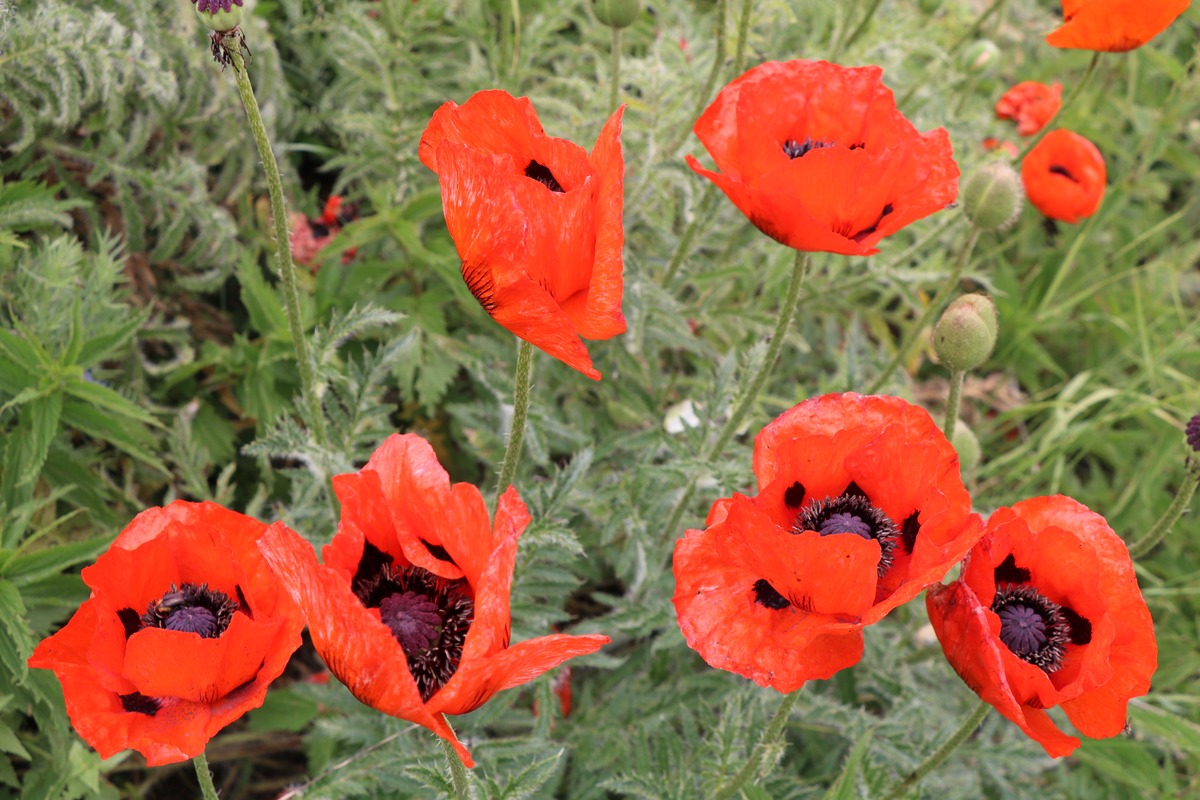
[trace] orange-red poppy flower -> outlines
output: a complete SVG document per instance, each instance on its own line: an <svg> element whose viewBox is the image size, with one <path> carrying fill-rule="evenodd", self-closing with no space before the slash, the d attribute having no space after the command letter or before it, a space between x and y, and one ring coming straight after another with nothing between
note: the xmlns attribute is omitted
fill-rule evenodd
<svg viewBox="0 0 1200 800"><path fill-rule="evenodd" d="M345 204L339 195L330 195L319 218L311 219L299 212L292 212L289 217L291 223L289 241L293 258L296 263L308 266L315 272L318 267L317 256L345 225L357 218L357 207L353 204ZM340 263L347 264L356 256L357 248L353 247L343 250Z"/></svg>
<svg viewBox="0 0 1200 800"><path fill-rule="evenodd" d="M1031 203L1047 217L1070 223L1076 223L1094 213L1099 208L1106 186L1106 165L1098 148L1085 137L1065 129L1058 129L1046 135L1027 155L1022 163L1021 173L1026 195Z"/></svg>
<svg viewBox="0 0 1200 800"><path fill-rule="evenodd" d="M759 64L724 87L693 128L720 171L706 170L690 155L686 161L695 172L713 181L761 231L793 249L869 256L877 251L877 242L907 225L944 208L956 199L959 174L947 132L941 128L922 134L896 109L892 92L882 85L880 67L844 67L822 61L799 60Z"/></svg>
<svg viewBox="0 0 1200 800"><path fill-rule="evenodd" d="M125 749L136 749L153 766L186 760L202 753L208 741L221 729L263 702L269 684L282 673L292 653L300 646L304 620L259 553L255 543L267 530L286 531L281 523L271 526L213 504L176 501L165 507L146 510L133 519L105 554L81 573L92 593L64 628L40 643L29 660L30 667L52 669L62 684L68 715L79 734L105 758Z"/></svg>
<svg viewBox="0 0 1200 800"><path fill-rule="evenodd" d="M1027 500L996 511L988 520L985 536L971 553L960 580L930 590L926 600L931 622L952 666L972 690L1039 743L1054 757L1070 755L1081 741L1060 731L1045 710L1059 706L1081 734L1093 738L1113 737L1125 728L1127 701L1147 693L1157 664L1157 648L1150 613L1140 592L1126 546L1099 514L1062 495Z"/></svg>
<svg viewBox="0 0 1200 800"><path fill-rule="evenodd" d="M1061 107L1062 103L1061 97L1062 87L1060 83L1049 85L1033 81L1026 81L1017 84L1007 91L996 104L995 111L997 119L1011 119L1017 123L1019 135L1029 136L1041 130L1055 115Z"/></svg>
<svg viewBox="0 0 1200 800"><path fill-rule="evenodd" d="M1062 0L1064 24L1046 36L1047 43L1058 48L1121 52L1140 47L1163 31L1188 8L1191 0Z"/></svg>
<svg viewBox="0 0 1200 800"><path fill-rule="evenodd" d="M623 333L626 327L621 308L623 285L623 157L619 138L624 105L606 122L591 153L569 141L546 136L529 98L515 98L500 90L476 92L462 107L450 101L435 112L419 143L420 161L439 175L445 219L461 260L461 274L476 300L504 328L594 379L600 378L580 337L601 340Z"/></svg>
<svg viewBox="0 0 1200 800"><path fill-rule="evenodd" d="M312 546L290 531L273 531L261 543L265 556L308 617L312 641L333 674L364 704L426 727L452 743L469 767L474 764L443 716L473 711L499 691L521 685L572 657L592 653L610 640L606 636L554 634L510 645L509 595L518 540L531 517L512 486L501 497L492 523L478 488L465 482L452 485L429 444L417 435L389 436L359 473L336 476L332 481L343 510L336 537L323 550L324 566L317 562Z"/></svg>
<svg viewBox="0 0 1200 800"><path fill-rule="evenodd" d="M676 591L673 599L684 638L710 665L737 673L782 692L794 691L807 680L826 678L861 659L864 629L942 578L977 543L983 528L960 478L958 457L927 412L898 398L847 393L809 399L781 415L757 434L753 458L759 493L753 498L736 494L713 504L704 530L690 530L675 546Z"/></svg>

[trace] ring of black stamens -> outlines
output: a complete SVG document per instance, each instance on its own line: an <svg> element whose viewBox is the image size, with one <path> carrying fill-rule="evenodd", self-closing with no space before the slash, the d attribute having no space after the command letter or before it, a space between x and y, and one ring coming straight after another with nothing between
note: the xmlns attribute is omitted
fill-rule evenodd
<svg viewBox="0 0 1200 800"><path fill-rule="evenodd" d="M893 564L898 535L896 524L880 509L874 506L865 494L844 493L838 497L811 501L796 515L791 533L798 534L808 530L818 531L822 536L837 533L852 533L878 542L881 550L877 573L881 578Z"/></svg>
<svg viewBox="0 0 1200 800"><path fill-rule="evenodd" d="M226 630L235 612L241 609L240 603L219 590L211 589L205 584L184 583L178 588L172 583L168 592L158 599L148 604L146 612L140 617L144 626L196 633L204 638L217 638Z"/></svg>
<svg viewBox="0 0 1200 800"><path fill-rule="evenodd" d="M1061 667L1070 628L1061 606L1045 597L1032 585L1000 584L990 609L1001 619L1000 641L1017 657L1040 668L1049 675Z"/></svg>
<svg viewBox="0 0 1200 800"><path fill-rule="evenodd" d="M356 582L353 590L366 608L379 608L381 620L389 628L406 655L409 668L423 701L427 701L448 681L458 668L466 636L473 620L474 604L469 584L465 579L444 580L423 568L386 563L373 576Z"/></svg>
<svg viewBox="0 0 1200 800"><path fill-rule="evenodd" d="M804 141L798 141L794 139L789 139L784 142L782 147L786 155L793 160L802 156L815 149L824 148L834 146L837 142L828 142L821 140L815 140L810 137L805 137Z"/></svg>

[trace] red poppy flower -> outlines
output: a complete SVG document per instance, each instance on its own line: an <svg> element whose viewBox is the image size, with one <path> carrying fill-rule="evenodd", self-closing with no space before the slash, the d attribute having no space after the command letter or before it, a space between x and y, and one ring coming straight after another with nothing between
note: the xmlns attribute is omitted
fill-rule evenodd
<svg viewBox="0 0 1200 800"><path fill-rule="evenodd" d="M796 250L871 255L881 239L955 201L959 174L947 132L941 128L922 134L897 110L891 91L882 85L880 67L844 67L822 61L795 60L760 64L724 87L693 129L715 162L719 172L705 170L693 156L686 157L692 170L713 181L762 232Z"/></svg>
<svg viewBox="0 0 1200 800"><path fill-rule="evenodd" d="M862 630L942 578L977 543L983 528L960 478L957 454L925 411L898 398L847 393L809 399L781 415L757 434L753 463L760 493L754 498L737 495L714 503L704 530L691 530L675 545L674 568L677 585L674 602L685 639L711 666L732 671L785 693L795 690L807 680L827 678L862 658Z"/></svg>
<svg viewBox="0 0 1200 800"><path fill-rule="evenodd" d="M446 223L462 262L461 273L476 300L504 328L594 379L600 378L581 339L608 339L625 331L625 320L621 312L623 227L622 218L624 162L619 138L624 105L605 124L591 153L569 141L546 136L529 98L514 98L500 90L478 92L461 106L449 101L435 112L419 144L420 161L439 175Z"/></svg>
<svg viewBox="0 0 1200 800"><path fill-rule="evenodd" d="M1191 0L1062 0L1064 24L1046 37L1047 43L1058 48L1121 52L1140 47L1163 31L1188 8Z"/></svg>
<svg viewBox="0 0 1200 800"><path fill-rule="evenodd" d="M1019 135L1030 136L1041 130L1055 115L1061 107L1062 103L1061 99L1062 87L1060 83L1049 85L1032 81L1025 81L1017 84L1007 91L996 104L995 111L997 119L1011 119L1017 123Z"/></svg>
<svg viewBox="0 0 1200 800"><path fill-rule="evenodd" d="M97 561L81 573L92 593L64 628L38 645L28 662L31 667L52 669L62 684L68 713L77 732L105 758L130 747L142 753L151 766L186 760L202 753L210 738L247 711L261 706L270 683L282 673L292 653L300 646L304 620L259 553L255 543L267 530L287 531L281 523L270 526L211 503L175 502L163 508L152 508L139 514Z"/></svg>
<svg viewBox="0 0 1200 800"><path fill-rule="evenodd" d="M324 566L318 564L312 547L293 532L281 530L264 537L261 550L308 617L312 641L333 674L364 704L426 727L452 743L469 767L474 763L444 719L444 714L464 714L484 704L493 694L527 682L572 657L592 653L610 640L604 636L555 634L510 645L509 595L518 539L531 517L512 487L500 497L493 524L478 489L467 483L452 484L427 441L411 434L389 436L359 473L337 476L332 481L343 510L336 537L323 550Z"/></svg>
<svg viewBox="0 0 1200 800"><path fill-rule="evenodd" d="M339 195L330 195L319 218L311 219L299 212L292 212L289 216L291 227L289 240L292 254L296 263L308 266L315 272L318 267L317 256L345 225L357 218L357 207L353 204L345 204ZM356 255L357 247L344 249L341 256L342 265L348 264Z"/></svg>
<svg viewBox="0 0 1200 800"><path fill-rule="evenodd" d="M1070 223L1076 223L1096 212L1103 197L1106 184L1106 166L1099 149L1085 137L1065 129L1058 129L1047 134L1027 155L1022 164L1021 173L1026 195L1032 204L1047 217Z"/></svg>
<svg viewBox="0 0 1200 800"><path fill-rule="evenodd" d="M1070 498L1061 495L1027 500L996 511L988 521L985 536L971 553L960 580L929 590L927 605L933 627L953 668L978 695L1041 744L1052 757L1070 755L1081 741L1060 731L1045 710L1059 705L1082 735L1094 738L1113 737L1125 728L1127 701L1147 693L1158 660L1151 616L1140 592L1127 548L1102 517Z"/></svg>

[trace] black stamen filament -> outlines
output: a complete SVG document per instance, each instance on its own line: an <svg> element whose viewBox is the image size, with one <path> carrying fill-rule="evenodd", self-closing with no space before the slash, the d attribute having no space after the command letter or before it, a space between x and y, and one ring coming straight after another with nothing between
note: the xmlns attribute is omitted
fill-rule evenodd
<svg viewBox="0 0 1200 800"><path fill-rule="evenodd" d="M877 573L881 578L894 563L894 553L899 533L896 525L884 512L873 505L870 500L856 485L852 484L854 491L849 488L839 497L811 501L797 514L793 523L792 532L798 534L807 530L817 531L822 536L847 533L857 535L865 539L874 539L879 543L881 550Z"/></svg>
<svg viewBox="0 0 1200 800"><path fill-rule="evenodd" d="M997 589L991 608L1001 619L1000 641L1017 657L1040 668L1049 675L1061 667L1069 634L1069 624L1061 606L1047 598L1031 585L1000 584Z"/></svg>
<svg viewBox="0 0 1200 800"><path fill-rule="evenodd" d="M184 583L178 589L175 584L160 598L150 603L139 621L145 626L195 633L204 638L218 638L230 624L234 612L242 610L241 604L219 590L211 589L205 584ZM131 620L121 617L129 634Z"/></svg>

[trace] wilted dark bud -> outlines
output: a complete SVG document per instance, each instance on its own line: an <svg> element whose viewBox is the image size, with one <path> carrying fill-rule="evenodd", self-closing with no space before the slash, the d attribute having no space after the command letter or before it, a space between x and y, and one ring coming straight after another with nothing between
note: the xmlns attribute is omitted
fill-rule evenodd
<svg viewBox="0 0 1200 800"><path fill-rule="evenodd" d="M935 327L933 334L934 348L940 362L955 371L968 371L982 364L992 352L996 341L998 326L994 303L987 296L980 294L970 294L958 298L948 307Z"/></svg>
<svg viewBox="0 0 1200 800"><path fill-rule="evenodd" d="M963 203L964 211L974 225L985 231L999 231L1009 228L1020 215L1023 203L1023 192L1021 178L1009 164L1002 162L992 162L974 171L963 185L959 199Z"/></svg>
<svg viewBox="0 0 1200 800"><path fill-rule="evenodd" d="M1200 414L1195 414L1187 424L1185 431L1187 444L1194 451L1200 453Z"/></svg>

